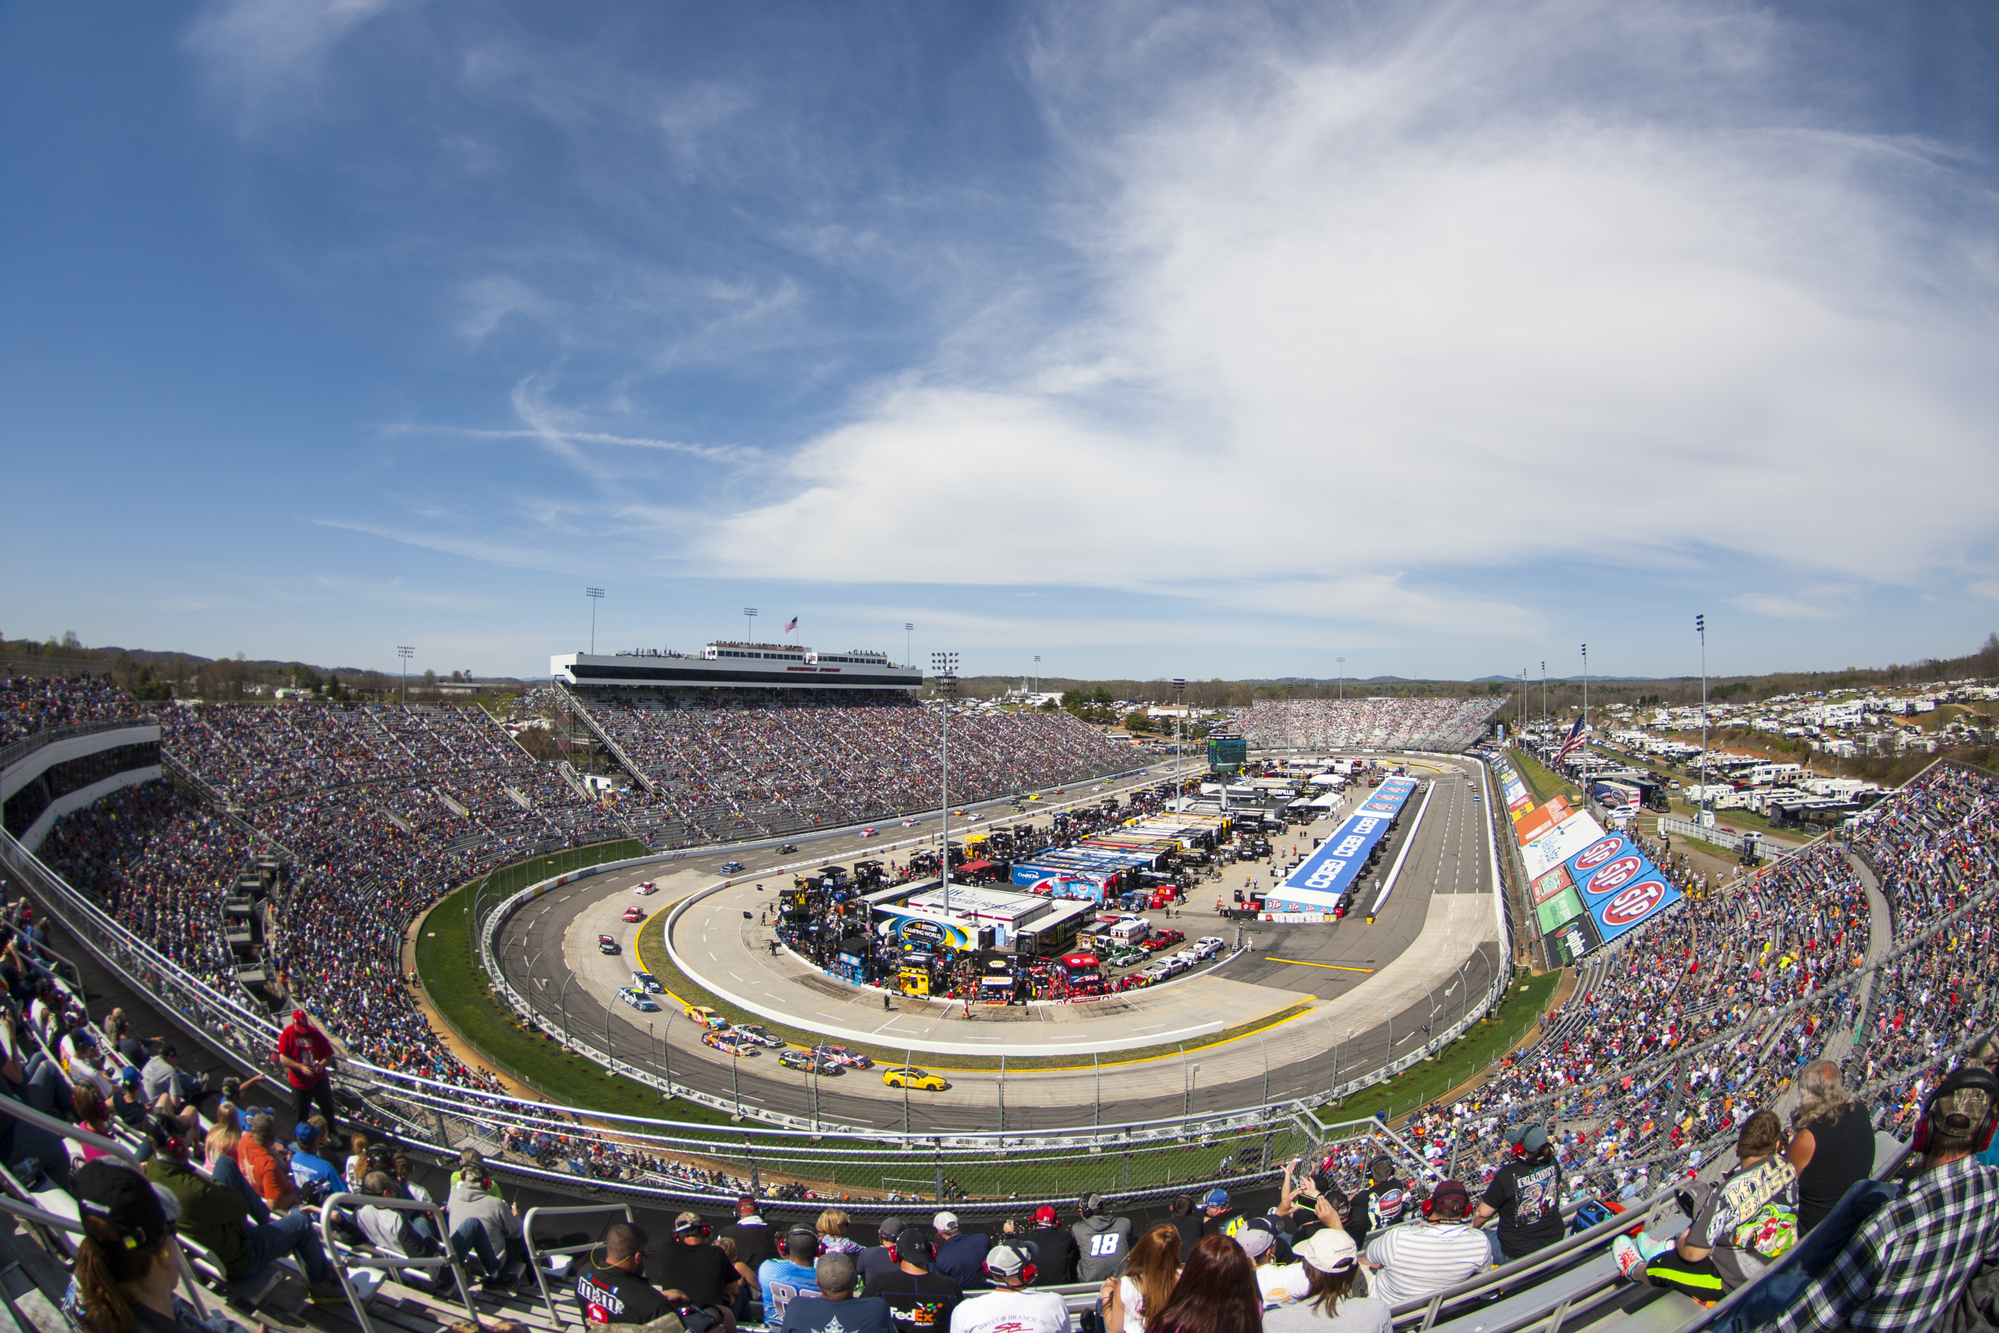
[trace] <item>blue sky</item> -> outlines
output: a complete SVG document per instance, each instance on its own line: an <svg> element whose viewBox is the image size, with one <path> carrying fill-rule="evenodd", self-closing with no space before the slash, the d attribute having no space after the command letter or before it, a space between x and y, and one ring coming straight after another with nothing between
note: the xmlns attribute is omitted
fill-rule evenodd
<svg viewBox="0 0 1999 1333"><path fill-rule="evenodd" d="M687 647L741 629L744 605L822 648L957 649L971 670L1088 676L1328 675L1458 675L1580 668L1663 676L1697 669L1693 613L1707 613L1717 672L1875 664L1968 651L1999 622L1999 200L1999 21L1986 3L1894 6L1567 2L1440 5L541 6L371 0L232 0L204 5L0 6L0 434L11 576L0 587L0 633L392 668L396 643L418 646L417 666L529 675L589 635L585 584L604 586L598 645Z"/></svg>

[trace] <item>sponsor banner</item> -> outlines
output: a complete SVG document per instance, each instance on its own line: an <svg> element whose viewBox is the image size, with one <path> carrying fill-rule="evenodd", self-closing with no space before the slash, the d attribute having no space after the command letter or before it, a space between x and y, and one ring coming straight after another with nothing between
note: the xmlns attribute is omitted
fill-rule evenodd
<svg viewBox="0 0 1999 1333"><path fill-rule="evenodd" d="M1303 889L1279 889L1274 891L1266 898L1263 911L1273 914L1289 914L1330 915L1340 904L1342 894Z"/></svg>
<svg viewBox="0 0 1999 1333"><path fill-rule="evenodd" d="M899 939L905 947L928 951L944 949L969 950L976 948L976 937L964 926L877 909L876 931L884 936Z"/></svg>
<svg viewBox="0 0 1999 1333"><path fill-rule="evenodd" d="M1585 915L1585 909L1581 898L1573 886L1565 886L1549 898L1537 904L1535 911L1542 935L1549 935L1561 926L1576 917Z"/></svg>
<svg viewBox="0 0 1999 1333"><path fill-rule="evenodd" d="M1351 888L1370 852L1383 837L1417 785L1415 778L1393 777L1385 780L1352 815L1271 894L1273 911L1280 896L1287 898L1303 893L1330 897L1326 910ZM1303 906L1297 910L1322 910Z"/></svg>
<svg viewBox="0 0 1999 1333"><path fill-rule="evenodd" d="M1608 832L1568 858L1564 865L1573 884L1580 890L1601 942L1607 942L1658 915L1678 901L1682 896L1626 835Z"/></svg>
<svg viewBox="0 0 1999 1333"><path fill-rule="evenodd" d="M1336 919L1327 914L1318 912L1266 912L1258 913L1257 920L1266 922L1298 924L1322 924Z"/></svg>
<svg viewBox="0 0 1999 1333"><path fill-rule="evenodd" d="M1571 888L1573 883L1564 867L1559 865L1531 884L1532 901L1537 906L1565 890Z"/></svg>
<svg viewBox="0 0 1999 1333"><path fill-rule="evenodd" d="M1596 932L1592 918L1588 913L1583 913L1558 926L1548 934L1563 965L1575 965L1603 942Z"/></svg>
<svg viewBox="0 0 1999 1333"><path fill-rule="evenodd" d="M1503 798L1510 811L1518 811L1531 805L1531 798L1524 783L1512 762L1503 755L1492 759L1492 767L1497 777Z"/></svg>
<svg viewBox="0 0 1999 1333"><path fill-rule="evenodd" d="M1552 829L1569 818L1574 812L1564 799L1558 796L1542 806L1528 810L1517 817L1515 823L1517 841L1524 846Z"/></svg>
<svg viewBox="0 0 1999 1333"><path fill-rule="evenodd" d="M1520 849L1529 880L1537 880L1550 870L1604 837L1603 828L1589 814L1578 812Z"/></svg>

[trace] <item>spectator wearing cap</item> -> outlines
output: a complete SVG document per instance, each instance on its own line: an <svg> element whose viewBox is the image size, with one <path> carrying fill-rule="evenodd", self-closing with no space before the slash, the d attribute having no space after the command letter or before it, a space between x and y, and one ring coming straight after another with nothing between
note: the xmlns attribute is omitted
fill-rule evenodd
<svg viewBox="0 0 1999 1333"><path fill-rule="evenodd" d="M1999 1139L1999 1074L1974 1062L1949 1073L1927 1100L1917 1134L1923 1153L1920 1171L1898 1196L1879 1203L1870 1216L1847 1208L1863 1191L1855 1190L1806 1241L1805 1249L1825 1247L1849 1226L1858 1225L1826 1264L1767 1325L1775 1333L1809 1333L1839 1329L1925 1329L1948 1311L1952 1327L1977 1328L1996 1323L1988 1289L1982 1309L1971 1279L1999 1259L1999 1175L1975 1157ZM1814 1257L1805 1252L1796 1261L1804 1265Z"/></svg>
<svg viewBox="0 0 1999 1333"><path fill-rule="evenodd" d="M146 1126L154 1151L144 1164L145 1178L174 1195L180 1206L179 1227L182 1233L214 1254L230 1279L247 1279L262 1273L279 1258L295 1254L308 1276L314 1301L345 1303L345 1292L332 1277L311 1214L300 1211L265 1222L253 1222L250 1204L238 1191L204 1178L188 1162L189 1144L178 1121L156 1114Z"/></svg>
<svg viewBox="0 0 1999 1333"><path fill-rule="evenodd" d="M1650 1286L1675 1289L1698 1299L1714 1301L1761 1275L1767 1264L1782 1256L1797 1241L1797 1173L1781 1154L1787 1145L1775 1113L1759 1110L1740 1126L1736 1148L1738 1164L1719 1180L1676 1243L1619 1236L1611 1251L1623 1273Z"/></svg>
<svg viewBox="0 0 1999 1333"><path fill-rule="evenodd" d="M995 1245L984 1254L983 1270L993 1289L961 1302L951 1314L950 1333L1068 1333L1069 1318L1064 1299L1055 1293L1028 1290L1036 1274L1034 1247L1027 1242Z"/></svg>
<svg viewBox="0 0 1999 1333"><path fill-rule="evenodd" d="M278 1064L285 1071L294 1095L294 1120L304 1122L316 1104L330 1131L339 1123L332 1093L331 1072L335 1063L335 1055L330 1039L313 1023L305 1009L295 1009L287 1026L281 1031L277 1049Z"/></svg>
<svg viewBox="0 0 1999 1333"><path fill-rule="evenodd" d="M470 1148L461 1151L461 1169L453 1176L444 1208L452 1247L462 1264L476 1253L484 1275L484 1285L490 1289L512 1288L526 1253L518 1215L518 1206L506 1204L484 1163L482 1155Z"/></svg>
<svg viewBox="0 0 1999 1333"><path fill-rule="evenodd" d="M1976 1058L1999 1079L1999 1039L1987 1038L1976 1053ZM1980 1163L1999 1170L1999 1141L1995 1141L1980 1152L1976 1153L1976 1158Z"/></svg>
<svg viewBox="0 0 1999 1333"><path fill-rule="evenodd" d="M290 1165L294 1186L303 1202L316 1204L336 1193L343 1192L346 1188L333 1163L318 1152L325 1138L320 1126L310 1120L295 1126Z"/></svg>
<svg viewBox="0 0 1999 1333"><path fill-rule="evenodd" d="M417 1215L404 1211L365 1203L355 1214L357 1228L376 1249L388 1254L414 1258L427 1258L439 1253L435 1237L416 1226ZM371 1198L390 1200L398 1198L397 1184L391 1174L376 1170L364 1172L359 1192ZM406 1273L400 1280L409 1280Z"/></svg>
<svg viewBox="0 0 1999 1333"><path fill-rule="evenodd" d="M892 1333L893 1323L888 1303L879 1297L855 1296L858 1268L854 1253L840 1252L820 1256L813 1267L818 1294L797 1296L788 1304L779 1333Z"/></svg>
<svg viewBox="0 0 1999 1333"><path fill-rule="evenodd" d="M864 1249L857 1257L858 1274L863 1290L870 1290L877 1281L895 1270L897 1266L895 1239L905 1227L901 1218L891 1215L882 1218L877 1229L878 1244Z"/></svg>
<svg viewBox="0 0 1999 1333"><path fill-rule="evenodd" d="M957 1282L964 1291L985 1286L984 1260L991 1246L990 1238L982 1233L966 1233L961 1231L959 1221L954 1212L945 1211L934 1214L932 1226L937 1239L937 1250L932 1265L933 1272Z"/></svg>
<svg viewBox="0 0 1999 1333"><path fill-rule="evenodd" d="M274 1213L288 1212L298 1207L299 1199L288 1169L278 1159L274 1117L261 1113L252 1117L249 1129L236 1143L237 1159L243 1173Z"/></svg>
<svg viewBox="0 0 1999 1333"><path fill-rule="evenodd" d="M135 1129L142 1127L148 1108L143 1096L139 1070L127 1064L121 1071L116 1094L113 1103L113 1113L126 1125Z"/></svg>
<svg viewBox="0 0 1999 1333"><path fill-rule="evenodd" d="M1359 1276L1360 1258L1351 1236L1343 1227L1325 1226L1297 1244L1293 1249L1308 1277L1307 1294L1295 1302L1264 1313L1263 1333L1388 1333L1392 1320L1390 1305L1377 1295L1354 1296L1353 1292Z"/></svg>
<svg viewBox="0 0 1999 1333"><path fill-rule="evenodd" d="M90 1333L208 1333L200 1312L175 1294L179 1274L177 1247L173 1242L179 1202L127 1168L108 1162L92 1161L77 1171L74 1184L83 1236L78 1246L73 1273L82 1326Z"/></svg>
<svg viewBox="0 0 1999 1333"><path fill-rule="evenodd" d="M715 1314L696 1311L652 1286L644 1277L648 1235L640 1226L620 1221L607 1228L602 1246L590 1251L573 1287L586 1326L611 1324L643 1327L672 1314L689 1333L713 1328L719 1319ZM675 1327L672 1323L662 1322L661 1329Z"/></svg>
<svg viewBox="0 0 1999 1333"><path fill-rule="evenodd" d="M736 1220L720 1230L717 1237L730 1239L735 1245L735 1267L753 1294L759 1289L759 1271L762 1264L778 1256L778 1239L771 1228L759 1214L756 1200L748 1195L741 1195L736 1202Z"/></svg>
<svg viewBox="0 0 1999 1333"><path fill-rule="evenodd" d="M764 1323L768 1326L781 1325L790 1301L801 1295L817 1296L821 1294L817 1286L815 1264L818 1253L818 1236L812 1227L799 1225L793 1227L785 1234L783 1252L759 1266L757 1275L763 1304Z"/></svg>
<svg viewBox="0 0 1999 1333"><path fill-rule="evenodd" d="M1485 1238L1467 1223L1471 1203L1468 1189L1457 1180L1441 1181L1425 1206L1423 1219L1416 1225L1390 1228L1371 1241L1364 1255L1372 1273L1370 1291L1391 1306L1424 1297L1464 1281L1488 1266L1492 1254Z"/></svg>
<svg viewBox="0 0 1999 1333"><path fill-rule="evenodd" d="M1037 1250L1037 1274L1034 1285L1059 1285L1080 1280L1076 1275L1079 1248L1072 1230L1061 1226L1056 1208L1043 1204L1036 1209L1025 1237ZM1009 1222L1008 1229L1010 1240L1012 1226Z"/></svg>
<svg viewBox="0 0 1999 1333"><path fill-rule="evenodd" d="M929 1233L923 1227L911 1224L895 1235L896 1269L868 1286L867 1291L886 1300L897 1329L948 1330L951 1314L963 1295L959 1283L929 1271L936 1252Z"/></svg>
<svg viewBox="0 0 1999 1333"><path fill-rule="evenodd" d="M1357 1248L1364 1250L1372 1232L1395 1225L1403 1220L1410 1203L1408 1188L1398 1177L1393 1159L1384 1154L1375 1156L1369 1164L1367 1186L1352 1199L1346 1214L1346 1228L1353 1237Z"/></svg>
<svg viewBox="0 0 1999 1333"><path fill-rule="evenodd" d="M1082 1195L1078 1204L1080 1219L1069 1228L1077 1253L1075 1268L1076 1281L1099 1282L1120 1272L1123 1267L1131 1242L1132 1225L1129 1218L1107 1215L1101 1195L1093 1192Z"/></svg>
<svg viewBox="0 0 1999 1333"><path fill-rule="evenodd" d="M699 1307L721 1306L734 1309L742 1281L729 1259L710 1239L708 1224L695 1212L681 1212L674 1219L672 1244L655 1257L657 1263L656 1280L669 1296L678 1295L689 1304Z"/></svg>
<svg viewBox="0 0 1999 1333"><path fill-rule="evenodd" d="M116 1090L112 1082L101 1070L95 1037L88 1029L80 1028L73 1033L72 1054L68 1063L68 1075L72 1084L88 1082L95 1086L105 1104L110 1104Z"/></svg>
<svg viewBox="0 0 1999 1333"><path fill-rule="evenodd" d="M1522 1258L1561 1239L1565 1230L1560 1207L1562 1182L1561 1169L1545 1129L1537 1124L1510 1126L1504 1139L1511 1155L1490 1181L1473 1215L1473 1226L1483 1228L1497 1216L1498 1226L1488 1231L1494 1265Z"/></svg>
<svg viewBox="0 0 1999 1333"><path fill-rule="evenodd" d="M1216 1186L1201 1196L1201 1231L1204 1236L1216 1234L1232 1235L1244 1224L1240 1214L1231 1214L1231 1197L1225 1189Z"/></svg>

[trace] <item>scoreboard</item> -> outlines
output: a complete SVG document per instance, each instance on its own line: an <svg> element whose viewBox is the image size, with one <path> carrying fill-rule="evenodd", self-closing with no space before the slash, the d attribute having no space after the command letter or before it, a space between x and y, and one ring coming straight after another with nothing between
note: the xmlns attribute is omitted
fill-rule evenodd
<svg viewBox="0 0 1999 1333"><path fill-rule="evenodd" d="M1208 741L1208 758L1211 771L1239 772L1247 762L1247 740L1240 738L1215 737Z"/></svg>

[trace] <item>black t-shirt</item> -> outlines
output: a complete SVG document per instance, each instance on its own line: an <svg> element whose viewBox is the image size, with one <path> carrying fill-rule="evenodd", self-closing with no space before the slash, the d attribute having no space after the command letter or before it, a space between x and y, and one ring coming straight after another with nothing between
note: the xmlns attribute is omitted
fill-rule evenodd
<svg viewBox="0 0 1999 1333"><path fill-rule="evenodd" d="M691 1245L677 1240L654 1253L658 1271L649 1274L661 1288L677 1290L684 1293L690 1303L697 1306L720 1304L725 1300L723 1289L728 1283L740 1280L740 1276L720 1247L707 1243Z"/></svg>
<svg viewBox="0 0 1999 1333"><path fill-rule="evenodd" d="M1346 1218L1346 1228L1358 1247L1364 1249L1370 1232L1395 1225L1413 1214L1409 1192L1402 1183L1390 1179L1361 1190L1353 1199Z"/></svg>
<svg viewBox="0 0 1999 1333"><path fill-rule="evenodd" d="M718 1236L732 1239L735 1243L738 1262L747 1266L753 1273L759 1270L762 1263L778 1257L778 1242L772 1227L766 1224L747 1224L740 1222L724 1227Z"/></svg>
<svg viewBox="0 0 1999 1333"><path fill-rule="evenodd" d="M1496 1210L1499 1218L1498 1232L1501 1248L1508 1258L1521 1258L1564 1237L1565 1228L1560 1211L1561 1176L1558 1162L1551 1155L1544 1160L1516 1159L1499 1168L1480 1201Z"/></svg>
<svg viewBox="0 0 1999 1333"><path fill-rule="evenodd" d="M899 1329L948 1330L952 1312L961 1299L961 1287L953 1280L933 1273L911 1274L898 1268L878 1282L869 1284L866 1295L886 1300L892 1318Z"/></svg>
<svg viewBox="0 0 1999 1333"><path fill-rule="evenodd" d="M1037 1248L1035 1286L1059 1285L1075 1281L1074 1274L1079 1254L1078 1245L1071 1231L1065 1227L1035 1227L1026 1232L1024 1238Z"/></svg>
<svg viewBox="0 0 1999 1333"><path fill-rule="evenodd" d="M677 1307L645 1280L621 1268L601 1267L591 1263L575 1281L575 1294L587 1323L646 1323Z"/></svg>

